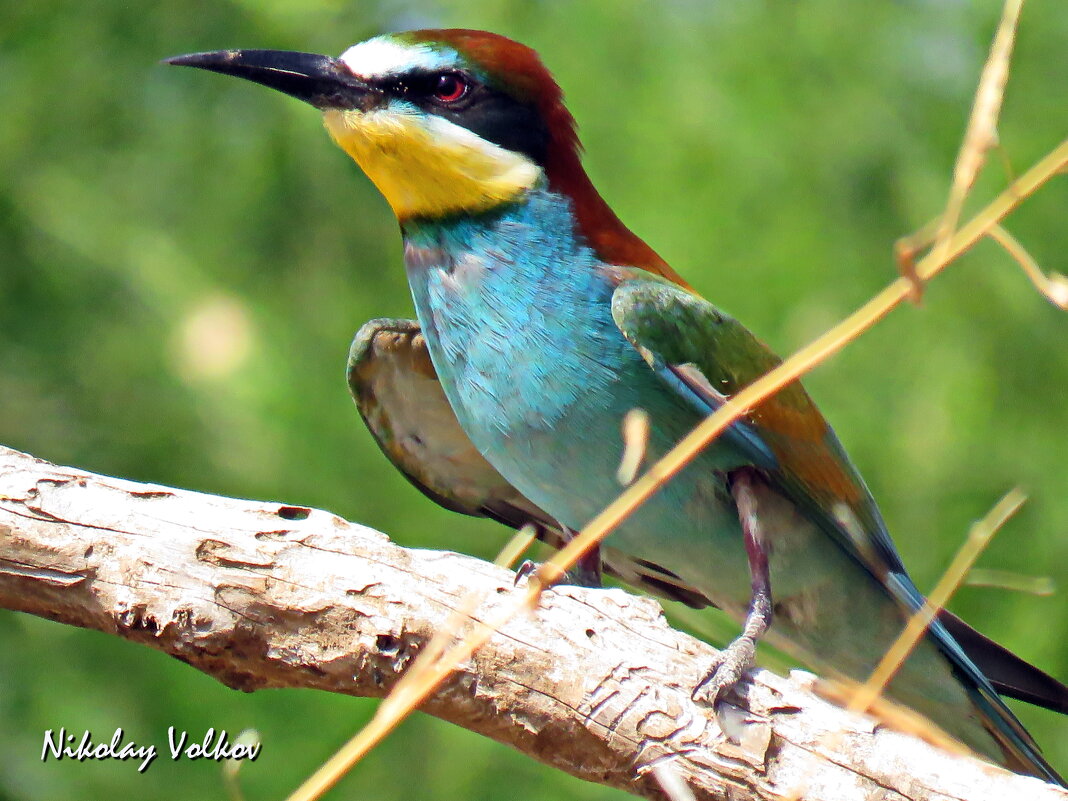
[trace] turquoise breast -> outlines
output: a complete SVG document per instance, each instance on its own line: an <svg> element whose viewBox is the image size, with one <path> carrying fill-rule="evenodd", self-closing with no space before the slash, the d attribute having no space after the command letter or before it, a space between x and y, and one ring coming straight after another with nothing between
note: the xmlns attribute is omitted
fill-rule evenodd
<svg viewBox="0 0 1068 801"><path fill-rule="evenodd" d="M514 486L567 526L578 529L622 491L614 476L622 450L621 420L629 409L643 407L655 422L649 457L663 453L700 420L692 408L665 389L616 326L610 311L614 282L594 254L575 237L568 200L546 191L535 191L524 202L478 217L405 225L405 262L416 307L440 381L461 423L479 450ZM714 447L687 476L672 483L609 539L612 546L669 567L674 561L728 561L737 572L716 588L745 600L748 596L748 570L737 521L722 472L743 462L730 448ZM679 520L671 537L653 538L647 533L674 517Z"/></svg>

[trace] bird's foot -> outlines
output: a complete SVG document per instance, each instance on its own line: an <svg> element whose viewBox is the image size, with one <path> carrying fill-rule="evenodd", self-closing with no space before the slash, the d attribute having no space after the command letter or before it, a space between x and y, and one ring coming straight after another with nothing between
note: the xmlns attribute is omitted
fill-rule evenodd
<svg viewBox="0 0 1068 801"><path fill-rule="evenodd" d="M694 701L713 707L720 696L735 686L742 678L746 672L755 666L756 638L743 634L719 653L707 675L695 689L692 695Z"/></svg>
<svg viewBox="0 0 1068 801"><path fill-rule="evenodd" d="M599 545L595 545L581 555L578 559L553 585L561 584L599 589L603 587L602 580L602 559ZM518 568L515 579L516 584L533 573L540 565L530 560L526 560ZM574 532L565 526L559 525L565 545L575 536Z"/></svg>
<svg viewBox="0 0 1068 801"><path fill-rule="evenodd" d="M515 573L513 586L517 586L523 581L536 572L540 564L530 559L526 559L520 564Z"/></svg>

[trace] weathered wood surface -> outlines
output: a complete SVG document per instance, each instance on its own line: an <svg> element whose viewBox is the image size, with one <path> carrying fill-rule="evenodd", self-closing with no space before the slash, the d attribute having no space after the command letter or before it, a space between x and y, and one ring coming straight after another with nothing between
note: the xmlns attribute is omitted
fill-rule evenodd
<svg viewBox="0 0 1068 801"><path fill-rule="evenodd" d="M478 620L492 619L514 596L512 573L455 553L401 548L382 534L315 509L224 498L93 475L0 447L0 606L134 640L171 654L234 688L307 687L362 696L384 696L424 643L462 607ZM650 798L665 798L652 770L659 764L686 782L696 799L859 799L1068 801L1068 792L938 748L837 708L811 694L809 674L795 673L788 679L760 670L725 704L719 721L690 697L715 652L711 647L667 626L657 602L616 591L562 587L548 591L536 613L513 619L440 689L423 710L494 739L568 773Z"/></svg>

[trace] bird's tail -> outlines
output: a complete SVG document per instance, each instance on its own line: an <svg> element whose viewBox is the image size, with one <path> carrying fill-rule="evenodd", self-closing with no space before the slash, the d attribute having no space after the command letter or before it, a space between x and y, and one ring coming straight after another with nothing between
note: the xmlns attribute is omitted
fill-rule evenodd
<svg viewBox="0 0 1068 801"><path fill-rule="evenodd" d="M1030 774L1062 787L1068 787L1064 780L1043 756L1039 747L1020 722L993 690L991 684L985 680L967 688L976 706L984 715L984 726L1002 749L1007 767L1016 772Z"/></svg>
<svg viewBox="0 0 1068 801"><path fill-rule="evenodd" d="M974 629L962 620L946 610L939 612L939 620L949 633L960 645L968 657L989 680L994 688L1000 695L1017 699L1057 712L1068 715L1068 687Z"/></svg>
<svg viewBox="0 0 1068 801"><path fill-rule="evenodd" d="M1063 787L1068 787L1064 780L1042 755L1040 748L1018 719L1000 698L999 691L1010 697L1021 698L1061 712L1068 712L1068 688L982 635L948 612L943 612L931 623L929 634L950 663L954 672L967 690L975 706L982 714L985 727L1001 748L1008 767L1016 771L1033 775ZM924 599L907 576L892 573L891 584L918 609Z"/></svg>
<svg viewBox="0 0 1068 801"><path fill-rule="evenodd" d="M1068 715L1068 687L975 630L959 618L944 609L932 626L932 632L962 678L977 707L984 713L986 728L1002 748L1010 768L1037 776L1049 782L1068 787L1065 781L1046 760L1036 742L1000 698L999 694L1029 702ZM955 658L954 653L959 650L964 659Z"/></svg>

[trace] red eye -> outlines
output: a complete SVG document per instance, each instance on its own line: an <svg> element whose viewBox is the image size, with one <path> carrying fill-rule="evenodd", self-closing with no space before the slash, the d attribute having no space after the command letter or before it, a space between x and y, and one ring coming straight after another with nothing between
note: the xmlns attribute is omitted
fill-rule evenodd
<svg viewBox="0 0 1068 801"><path fill-rule="evenodd" d="M461 75L453 73L446 73L439 76L432 94L439 102L450 103L460 100L467 92L468 88L468 84L465 78Z"/></svg>

